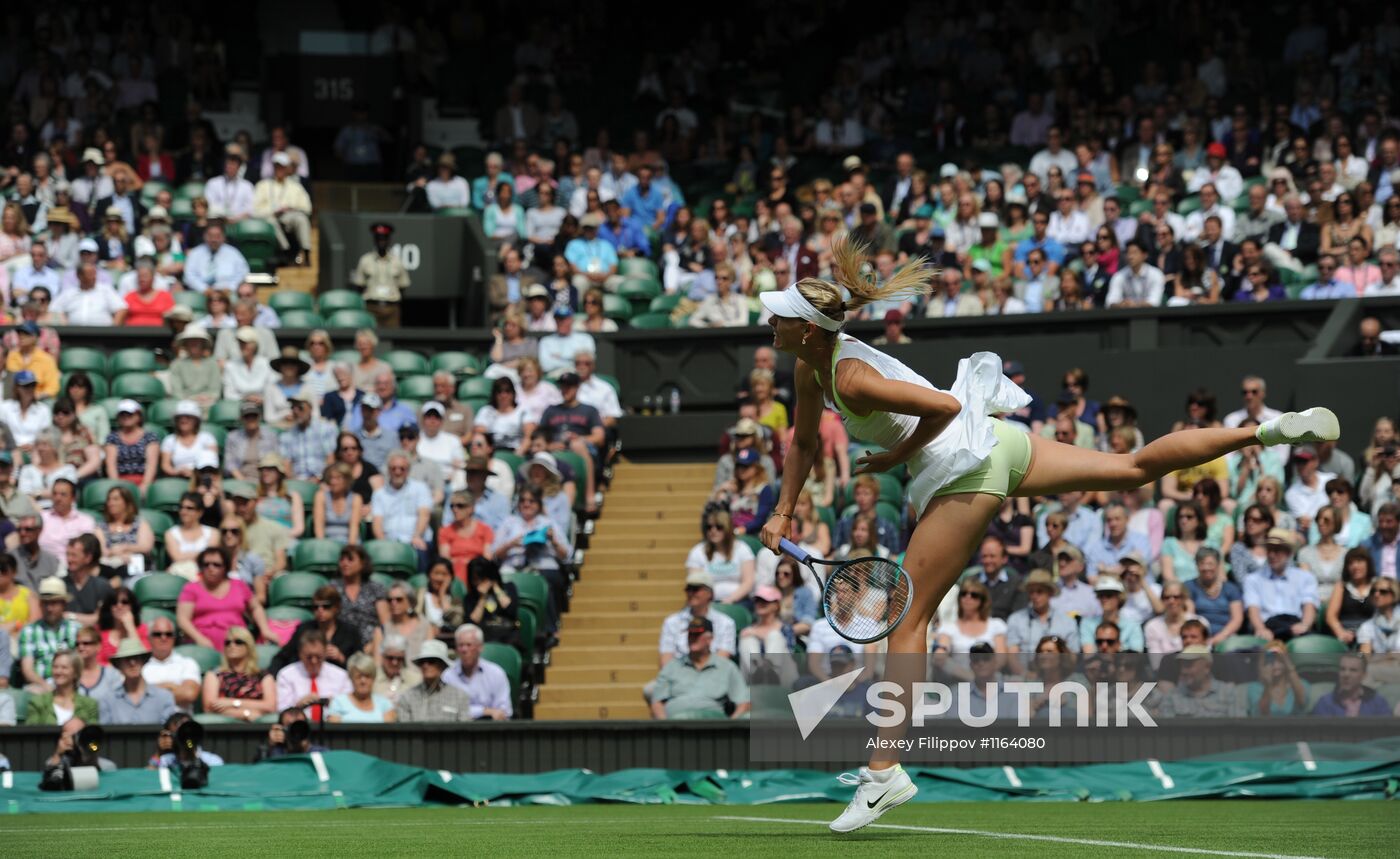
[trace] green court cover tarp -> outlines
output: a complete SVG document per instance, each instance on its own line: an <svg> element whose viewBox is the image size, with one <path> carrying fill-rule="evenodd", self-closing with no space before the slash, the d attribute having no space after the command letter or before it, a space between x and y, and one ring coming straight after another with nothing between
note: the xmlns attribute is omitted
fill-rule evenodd
<svg viewBox="0 0 1400 859"><path fill-rule="evenodd" d="M445 805L571 804L597 802L754 805L800 801L847 801L850 790L829 773L808 770L700 771L634 769L599 775L587 770L564 770L535 774L456 774L396 764L351 751L281 758L254 765L212 767L206 788L182 792L178 772L132 769L102 774L98 789L86 792L43 792L38 789L39 773L7 773L0 785L0 799L10 814L47 812L307 810L311 809ZM1390 798L1400 790L1400 737L1358 746L1342 744L1263 746L1249 753L1250 761L1210 757L1178 762L1140 762L1069 767L909 768L920 788L920 802L1019 800L1052 801L1108 801L1253 797L1304 798Z"/></svg>

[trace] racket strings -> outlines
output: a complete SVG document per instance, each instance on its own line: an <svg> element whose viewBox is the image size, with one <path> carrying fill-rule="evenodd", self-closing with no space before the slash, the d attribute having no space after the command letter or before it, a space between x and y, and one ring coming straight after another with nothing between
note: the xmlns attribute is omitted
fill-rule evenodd
<svg viewBox="0 0 1400 859"><path fill-rule="evenodd" d="M889 633L902 618L909 605L911 593L909 576L899 565L886 559L870 558L847 563L836 571L824 593L824 611L833 628L844 637L858 641L876 640Z"/></svg>

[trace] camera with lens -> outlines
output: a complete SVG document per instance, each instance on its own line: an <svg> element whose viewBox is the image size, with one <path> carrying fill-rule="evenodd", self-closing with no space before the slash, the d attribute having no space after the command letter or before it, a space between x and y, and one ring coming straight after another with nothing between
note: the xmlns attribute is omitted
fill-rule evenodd
<svg viewBox="0 0 1400 859"><path fill-rule="evenodd" d="M40 789L46 791L92 790L98 786L101 749L105 743L105 736L100 726L90 725L81 729L72 740L72 746L58 755L46 765L41 775Z"/></svg>
<svg viewBox="0 0 1400 859"><path fill-rule="evenodd" d="M182 789L188 790L201 789L208 785L209 767L200 757L198 752L204 736L204 727L197 722L189 720L180 725L175 734L174 750Z"/></svg>

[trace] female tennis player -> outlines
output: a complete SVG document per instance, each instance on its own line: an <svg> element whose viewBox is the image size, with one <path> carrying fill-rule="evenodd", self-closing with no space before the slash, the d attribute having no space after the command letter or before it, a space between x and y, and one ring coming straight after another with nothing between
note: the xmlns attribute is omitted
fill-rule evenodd
<svg viewBox="0 0 1400 859"><path fill-rule="evenodd" d="M942 391L894 358L840 332L847 313L875 301L926 293L933 273L919 261L904 268L883 285L873 284L863 271L864 247L844 241L833 248L835 284L810 278L760 296L771 317L775 347L797 357L795 437L786 455L781 495L759 539L775 553L782 538L793 536L793 509L819 446L818 429L823 403L839 412L851 436L884 449L857 459L858 472L883 472L907 462L909 499L920 516L907 548L905 566L914 584L913 605L889 637L889 654L925 654L927 627L936 609L974 551L1006 496L1041 496L1073 491L1111 491L1138 488L1168 473L1207 462L1258 441L1268 445L1334 440L1340 435L1335 414L1322 407L1281 415L1256 428L1199 428L1171 433L1130 454L1114 454L1079 448L1023 432L989 415L1011 412L1027 404L1031 398L1003 374L1001 358L983 351L961 360L951 389ZM851 782L858 786L849 807L830 825L833 831L849 833L914 797L917 789L900 765L894 743L883 743ZM910 680L890 673L914 673L918 660L889 660L885 679L899 683L908 713ZM881 730L881 740L902 739L908 725Z"/></svg>

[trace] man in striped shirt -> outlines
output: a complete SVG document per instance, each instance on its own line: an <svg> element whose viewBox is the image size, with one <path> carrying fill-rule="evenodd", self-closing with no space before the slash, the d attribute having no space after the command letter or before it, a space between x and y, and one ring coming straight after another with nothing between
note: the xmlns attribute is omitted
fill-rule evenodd
<svg viewBox="0 0 1400 859"><path fill-rule="evenodd" d="M36 693L51 691L49 681L53 656L59 651L74 648L79 627L77 622L64 616L70 596L65 582L56 576L44 579L39 588L41 611L40 619L24 627L20 632L19 651L22 672L27 688Z"/></svg>

